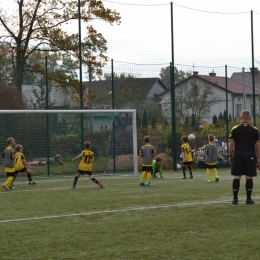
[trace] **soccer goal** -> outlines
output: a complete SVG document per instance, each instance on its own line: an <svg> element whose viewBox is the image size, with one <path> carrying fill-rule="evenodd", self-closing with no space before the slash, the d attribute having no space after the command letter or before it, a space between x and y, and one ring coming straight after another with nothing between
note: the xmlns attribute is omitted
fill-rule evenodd
<svg viewBox="0 0 260 260"><path fill-rule="evenodd" d="M8 137L14 137L16 144L23 144L24 153L26 160L31 165L33 174L41 176L48 175L58 175L75 174L79 161L72 162L72 158L76 157L83 149L85 141L91 142L91 149L95 155L95 161L93 165L93 174L103 173L108 174L117 174L138 176L137 145L136 118L136 110L123 110L0 110L0 145L3 151L6 146L6 141ZM5 175L2 166L1 168L0 175Z"/></svg>

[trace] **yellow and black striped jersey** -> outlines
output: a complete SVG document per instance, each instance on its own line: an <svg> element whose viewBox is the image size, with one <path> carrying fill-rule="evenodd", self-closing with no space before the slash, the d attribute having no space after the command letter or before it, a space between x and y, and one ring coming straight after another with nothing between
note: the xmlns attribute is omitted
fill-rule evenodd
<svg viewBox="0 0 260 260"><path fill-rule="evenodd" d="M82 152L82 156L81 160L79 164L79 170L84 171L92 171L92 165L93 167L92 160L93 158L94 160L94 153L91 151L87 150L83 150Z"/></svg>
<svg viewBox="0 0 260 260"><path fill-rule="evenodd" d="M185 144L182 144L181 148L183 155L183 162L189 162L193 161L191 148L189 144L187 143L183 143Z"/></svg>
<svg viewBox="0 0 260 260"><path fill-rule="evenodd" d="M15 170L22 170L24 168L23 161L25 158L24 154L21 152L16 152L15 157Z"/></svg>

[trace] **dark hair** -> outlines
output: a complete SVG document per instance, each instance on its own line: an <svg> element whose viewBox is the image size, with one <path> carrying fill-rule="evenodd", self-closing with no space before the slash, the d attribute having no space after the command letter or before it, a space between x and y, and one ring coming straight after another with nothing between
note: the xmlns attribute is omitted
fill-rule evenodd
<svg viewBox="0 0 260 260"><path fill-rule="evenodd" d="M215 135L211 134L208 136L208 140L212 142L214 141L214 136Z"/></svg>
<svg viewBox="0 0 260 260"><path fill-rule="evenodd" d="M149 136L145 136L144 139L145 144L146 143L150 143L151 140Z"/></svg>
<svg viewBox="0 0 260 260"><path fill-rule="evenodd" d="M19 144L18 143L15 147L15 150L18 152L22 147L23 149L23 146Z"/></svg>
<svg viewBox="0 0 260 260"><path fill-rule="evenodd" d="M188 137L186 136L184 136L180 139L184 142L188 142Z"/></svg>
<svg viewBox="0 0 260 260"><path fill-rule="evenodd" d="M89 142L85 142L84 145L85 149L90 149L91 145L91 143Z"/></svg>
<svg viewBox="0 0 260 260"><path fill-rule="evenodd" d="M10 137L7 139L7 144L9 145L13 142L15 142L14 138Z"/></svg>
<svg viewBox="0 0 260 260"><path fill-rule="evenodd" d="M157 162L161 162L162 160L162 158L161 157L157 157L156 160Z"/></svg>

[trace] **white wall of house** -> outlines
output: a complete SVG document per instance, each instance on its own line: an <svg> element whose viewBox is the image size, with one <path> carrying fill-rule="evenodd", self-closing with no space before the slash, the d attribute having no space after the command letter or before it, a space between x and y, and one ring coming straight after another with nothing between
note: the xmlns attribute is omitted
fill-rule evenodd
<svg viewBox="0 0 260 260"><path fill-rule="evenodd" d="M210 112L207 116L203 117L203 122L206 123L212 123L212 119L214 115L219 116L220 113L224 114L223 113L225 109L226 111L226 91L218 87L212 85L214 93L214 97L217 99L217 103L211 106ZM234 119L238 118L238 117L240 113L244 108L243 95L241 94L233 95L232 93L228 92L228 115L231 115ZM169 91L160 96L161 102L160 100L160 104L162 113L163 116L167 118L168 121L171 121L171 95L170 91ZM246 101L246 105L245 109L251 110L252 98L252 96L248 95L247 96ZM182 85L181 84L176 87L176 91L182 87ZM257 104L257 112L259 111L258 107L259 107L258 101ZM174 102L178 102L177 98Z"/></svg>

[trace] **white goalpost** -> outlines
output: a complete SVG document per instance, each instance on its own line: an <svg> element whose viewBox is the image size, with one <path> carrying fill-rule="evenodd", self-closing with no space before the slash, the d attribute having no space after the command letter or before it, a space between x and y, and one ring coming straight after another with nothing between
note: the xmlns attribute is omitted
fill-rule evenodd
<svg viewBox="0 0 260 260"><path fill-rule="evenodd" d="M40 174L45 172L49 175L58 174L75 173L74 168L77 166L71 164L71 158L81 151L85 141L90 141L96 158L93 167L99 170L93 169L94 173L97 171L105 173L105 170L101 170L101 164L106 163L107 158L111 161L110 164L115 164L116 159L121 159L112 156L122 157L128 155L132 162L132 165L129 171L134 176L138 176L138 162L137 141L136 118L136 110L132 109L96 110L87 110L84 109L80 110L0 110L0 144L4 150L7 137L14 137L16 142L23 145L26 158L35 166L34 170ZM110 141L111 131L117 134L112 145ZM125 152L120 150L125 147Z"/></svg>

